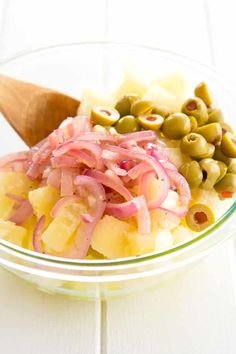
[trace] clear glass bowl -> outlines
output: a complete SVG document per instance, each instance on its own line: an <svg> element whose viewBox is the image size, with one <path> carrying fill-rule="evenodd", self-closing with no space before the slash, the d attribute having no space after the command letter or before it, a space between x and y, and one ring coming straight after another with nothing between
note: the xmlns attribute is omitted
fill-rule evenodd
<svg viewBox="0 0 236 354"><path fill-rule="evenodd" d="M82 299L109 298L131 294L147 288L157 286L189 268L197 261L209 253L214 247L227 239L235 233L236 221L234 215L236 208L235 199L227 211L213 226L190 241L176 246L171 249L161 253L154 253L132 258L113 260L71 260L43 255L23 249L0 239L0 265L25 280L50 293L59 293L76 296ZM1 73L56 89L76 97L80 95L86 87L95 87L102 90L114 87L119 80L127 63L144 76L154 77L161 73L180 71L188 78L191 84L195 84L203 80L207 82L212 89L218 104L222 107L229 122L235 128L236 101L232 87L225 83L224 78L216 73L212 68L202 65L187 58L153 48L119 43L96 42L94 43L78 43L41 49L36 51L15 57L1 63L0 68Z"/></svg>

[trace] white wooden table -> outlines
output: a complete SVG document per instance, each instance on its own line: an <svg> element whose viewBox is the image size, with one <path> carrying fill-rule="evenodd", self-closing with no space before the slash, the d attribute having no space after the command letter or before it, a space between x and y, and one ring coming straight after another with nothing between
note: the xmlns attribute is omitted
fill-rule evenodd
<svg viewBox="0 0 236 354"><path fill-rule="evenodd" d="M200 264L190 273L157 290L149 292L127 299L93 303L79 301L60 296L53 296L37 291L27 284L1 270L0 275L1 288L0 295L0 354L124 354L128 353L141 354L236 354L236 274L235 251L232 240L227 243L218 249ZM43 45L84 40L104 39L121 40L149 44L181 53L209 64L215 64L220 70L224 71L236 81L236 55L234 34L236 30L234 1L205 0L148 0L141 2L134 0L89 0L83 1L69 0L65 1L0 0L0 58L7 57L23 50L33 49ZM7 126L0 122L0 137L6 142L6 151L21 144Z"/></svg>

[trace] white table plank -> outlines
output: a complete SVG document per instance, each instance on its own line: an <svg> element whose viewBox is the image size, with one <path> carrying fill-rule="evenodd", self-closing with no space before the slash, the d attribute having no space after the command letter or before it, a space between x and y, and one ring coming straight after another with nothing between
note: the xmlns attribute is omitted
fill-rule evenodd
<svg viewBox="0 0 236 354"><path fill-rule="evenodd" d="M95 324L96 312L95 303L87 302L82 302L62 296L54 296L39 291L35 289L30 285L3 270L0 270L0 280L1 284L0 301L0 353L9 354L51 354L55 353L60 354L75 354L79 353L88 354L96 354L96 329Z"/></svg>
<svg viewBox="0 0 236 354"><path fill-rule="evenodd" d="M233 292L222 290L231 288L231 278L227 247L221 247L191 271L173 281L154 291L124 301L120 300L108 303L107 334L107 341L108 352L113 354L130 353L140 354L147 353L174 354L220 354L224 353L234 354L235 350L236 320L236 312L231 310L235 308Z"/></svg>

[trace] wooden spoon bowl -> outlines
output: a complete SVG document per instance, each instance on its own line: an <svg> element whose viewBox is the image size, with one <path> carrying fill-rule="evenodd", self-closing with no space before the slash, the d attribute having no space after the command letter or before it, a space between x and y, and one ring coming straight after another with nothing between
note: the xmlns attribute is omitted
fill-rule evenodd
<svg viewBox="0 0 236 354"><path fill-rule="evenodd" d="M59 92L33 84L18 80L2 75L0 75L0 111L6 119L28 146L33 146L46 137L51 132L58 127L63 120L68 117L73 117L77 115L78 108L80 104L80 101Z"/></svg>

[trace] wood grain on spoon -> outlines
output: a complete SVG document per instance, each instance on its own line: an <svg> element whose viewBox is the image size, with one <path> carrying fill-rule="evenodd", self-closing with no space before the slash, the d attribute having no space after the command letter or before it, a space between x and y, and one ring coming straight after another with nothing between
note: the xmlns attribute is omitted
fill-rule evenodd
<svg viewBox="0 0 236 354"><path fill-rule="evenodd" d="M2 75L0 75L0 111L6 119L28 146L34 145L47 136L51 132L58 127L61 122L67 117L72 117L76 116L80 101L56 91L33 84L15 79Z"/></svg>

